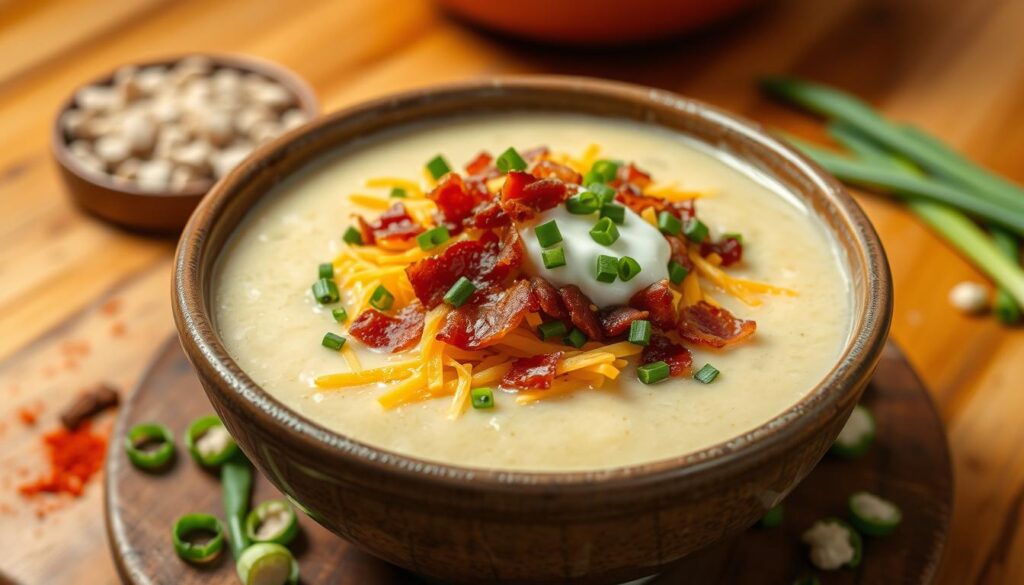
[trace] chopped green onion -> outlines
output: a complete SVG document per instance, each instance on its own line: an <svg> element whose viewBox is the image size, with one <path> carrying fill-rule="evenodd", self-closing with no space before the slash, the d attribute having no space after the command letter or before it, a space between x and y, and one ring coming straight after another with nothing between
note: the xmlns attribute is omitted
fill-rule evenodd
<svg viewBox="0 0 1024 585"><path fill-rule="evenodd" d="M712 364L706 364L698 371L693 375L694 379L704 384L710 384L716 379L720 372Z"/></svg>
<svg viewBox="0 0 1024 585"><path fill-rule="evenodd" d="M220 418L215 415L207 415L199 418L192 422L186 431L185 436L186 447L194 460L199 464L205 467L215 467L221 465L238 451L238 447L232 436L228 432Z"/></svg>
<svg viewBox="0 0 1024 585"><path fill-rule="evenodd" d="M253 468L243 454L239 451L221 465L221 476L222 494L226 517L229 540L234 557L240 561L243 553L250 543L244 528L247 513L249 509L251 492L253 480Z"/></svg>
<svg viewBox="0 0 1024 585"><path fill-rule="evenodd" d="M573 328L571 332L563 339L564 343L578 349L582 347L587 341L586 335L578 328Z"/></svg>
<svg viewBox="0 0 1024 585"><path fill-rule="evenodd" d="M506 173L512 170L523 171L528 167L526 162L513 147L510 147L500 155L496 160L496 166L501 172Z"/></svg>
<svg viewBox="0 0 1024 585"><path fill-rule="evenodd" d="M539 337L543 340L547 340L553 338L559 338L563 337L568 333L566 325L561 321L550 321L541 324L538 328Z"/></svg>
<svg viewBox="0 0 1024 585"><path fill-rule="evenodd" d="M830 449L830 453L849 459L858 457L866 453L874 441L876 425L874 418L869 409L858 404L854 408Z"/></svg>
<svg viewBox="0 0 1024 585"><path fill-rule="evenodd" d="M587 190L596 195L601 205L612 203L615 199L617 193L615 189L604 183L599 182L587 185Z"/></svg>
<svg viewBox="0 0 1024 585"><path fill-rule="evenodd" d="M299 569L298 564L291 552L284 546L274 543L256 543L246 549L238 558L236 565L236 570L239 578L244 585L296 585L299 581Z"/></svg>
<svg viewBox="0 0 1024 585"><path fill-rule="evenodd" d="M614 181L616 178L620 163L609 160L597 160L592 166L590 170L595 173L601 176L604 182L608 183Z"/></svg>
<svg viewBox="0 0 1024 585"><path fill-rule="evenodd" d="M484 387L480 388L475 388L471 390L471 402L474 409L490 409L494 407L494 400L493 391L488 387Z"/></svg>
<svg viewBox="0 0 1024 585"><path fill-rule="evenodd" d="M343 237L343 241L351 245L362 245L364 244L361 231L357 228L353 226L349 226L344 233Z"/></svg>
<svg viewBox="0 0 1024 585"><path fill-rule="evenodd" d="M332 309L332 316L336 322L341 323L347 321L348 315L346 309L342 308Z"/></svg>
<svg viewBox="0 0 1024 585"><path fill-rule="evenodd" d="M149 471L159 470L168 464L173 458L175 451L172 433L166 426L154 423L145 423L134 426L130 429L124 439L124 448L129 459L137 468Z"/></svg>
<svg viewBox="0 0 1024 585"><path fill-rule="evenodd" d="M393 187L390 192L389 197L394 198L407 198L407 192L404 188L398 187Z"/></svg>
<svg viewBox="0 0 1024 585"><path fill-rule="evenodd" d="M542 251L542 260L545 268L552 269L566 265L566 261L563 247L561 247L547 249Z"/></svg>
<svg viewBox="0 0 1024 585"><path fill-rule="evenodd" d="M326 304L336 302L341 298L336 284L333 279L325 278L321 278L312 285L312 294L319 304Z"/></svg>
<svg viewBox="0 0 1024 585"><path fill-rule="evenodd" d="M781 503L768 510L759 522L759 526L765 528L773 528L779 526L782 522L784 513L783 506Z"/></svg>
<svg viewBox="0 0 1024 585"><path fill-rule="evenodd" d="M451 171L450 165L447 162L442 155L439 154L426 163L426 168L434 180L438 180Z"/></svg>
<svg viewBox="0 0 1024 585"><path fill-rule="evenodd" d="M850 496L848 503L850 520L852 525L863 534L879 537L889 535L895 530L902 520L901 510L894 503L867 492L856 492Z"/></svg>
<svg viewBox="0 0 1024 585"><path fill-rule="evenodd" d="M172 539L176 553L182 559L192 563L203 564L215 560L220 554L224 547L224 530L220 521L212 515L199 513L193 513L180 516L174 524L172 530Z"/></svg>
<svg viewBox="0 0 1024 585"><path fill-rule="evenodd" d="M570 213L578 215L587 215L596 212L600 206L598 198L594 193L588 191L584 191L571 197L566 202L566 207Z"/></svg>
<svg viewBox="0 0 1024 585"><path fill-rule="evenodd" d="M611 283L618 277L618 262L615 257L603 255L597 257L595 268L595 278L600 282Z"/></svg>
<svg viewBox="0 0 1024 585"><path fill-rule="evenodd" d="M613 221L606 217L599 220L589 232L593 240L598 243L607 246L612 245L620 236L619 232Z"/></svg>
<svg viewBox="0 0 1024 585"><path fill-rule="evenodd" d="M322 339L322 345L327 348L336 351L340 351L340 350L346 342L346 338L332 332L327 332Z"/></svg>
<svg viewBox="0 0 1024 585"><path fill-rule="evenodd" d="M657 383L669 377L670 373L670 367L666 362L662 361L652 362L638 367L637 370L638 377L641 382L648 385Z"/></svg>
<svg viewBox="0 0 1024 585"><path fill-rule="evenodd" d="M658 228L663 234L675 236L680 234L682 227L682 223L678 218L668 211L661 211L658 216Z"/></svg>
<svg viewBox="0 0 1024 585"><path fill-rule="evenodd" d="M333 279L334 275L334 268L332 263L321 263L318 267L318 279Z"/></svg>
<svg viewBox="0 0 1024 585"><path fill-rule="evenodd" d="M534 228L535 234L541 247L546 248L562 241L562 236L555 220L551 220Z"/></svg>
<svg viewBox="0 0 1024 585"><path fill-rule="evenodd" d="M455 308L460 308L474 293L477 289L472 282L463 275L453 284L444 296L442 300Z"/></svg>
<svg viewBox="0 0 1024 585"><path fill-rule="evenodd" d="M369 304L380 311L387 311L391 309L395 300L393 294L382 285L378 285L371 295Z"/></svg>
<svg viewBox="0 0 1024 585"><path fill-rule="evenodd" d="M743 234L738 232L727 232L722 235L723 239L733 239L742 244L743 242Z"/></svg>
<svg viewBox="0 0 1024 585"><path fill-rule="evenodd" d="M668 264L668 272L670 281L677 286L682 283L689 273L688 269L674 260L670 260Z"/></svg>
<svg viewBox="0 0 1024 585"><path fill-rule="evenodd" d="M257 505L246 517L246 535L253 543L269 542L287 546L297 536L299 529L297 517L294 511L288 502L284 500L269 500Z"/></svg>
<svg viewBox="0 0 1024 585"><path fill-rule="evenodd" d="M993 310L1000 322L1009 325L1013 325L1020 321L1022 315L1021 307L1014 299L1011 293L1001 286L997 291L993 306ZM1020 249L1018 239L1012 234L997 226L993 226L989 229L993 241L1005 257L1018 264L1020 256Z"/></svg>
<svg viewBox="0 0 1024 585"><path fill-rule="evenodd" d="M693 217L687 221L683 229L684 235L691 241L695 243L701 243L708 237L709 229L706 224L705 224L695 217Z"/></svg>
<svg viewBox="0 0 1024 585"><path fill-rule="evenodd" d="M633 258L628 256L624 256L618 260L618 276L623 281L629 281L640 273L642 269L639 263Z"/></svg>
<svg viewBox="0 0 1024 585"><path fill-rule="evenodd" d="M600 218L609 218L615 223L621 225L625 222L625 208L624 206L612 203L608 203L601 207Z"/></svg>
<svg viewBox="0 0 1024 585"><path fill-rule="evenodd" d="M418 235L416 238L417 243L422 250L427 251L437 247L450 239L450 234L448 230L445 226L437 226Z"/></svg>
<svg viewBox="0 0 1024 585"><path fill-rule="evenodd" d="M652 330L650 321L646 320L635 320L631 323L628 335L628 341L633 344L643 346L649 345Z"/></svg>
<svg viewBox="0 0 1024 585"><path fill-rule="evenodd" d="M599 183L604 179L601 174L593 171L589 171L583 175L582 183L584 187L590 187L592 184Z"/></svg>

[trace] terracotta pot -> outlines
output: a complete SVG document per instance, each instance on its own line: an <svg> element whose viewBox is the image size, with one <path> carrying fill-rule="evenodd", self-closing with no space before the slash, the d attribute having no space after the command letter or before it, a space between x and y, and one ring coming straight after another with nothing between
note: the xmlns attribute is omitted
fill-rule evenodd
<svg viewBox="0 0 1024 585"><path fill-rule="evenodd" d="M70 197L82 209L109 222L137 231L155 233L176 233L180 231L213 182L191 186L183 190L154 192L141 189L131 184L115 182L110 176L89 173L70 152L69 140L59 122L64 112L75 105L75 95L80 87L112 84L115 71L111 71L80 86L59 107L51 131L51 151ZM258 74L282 85L295 96L296 104L310 119L319 115L319 104L311 86L289 70L266 60L240 55L192 53L131 64L140 68L172 65L189 56L200 56L209 58L217 68L229 68Z"/></svg>
<svg viewBox="0 0 1024 585"><path fill-rule="evenodd" d="M605 0L589 0L585 2L566 0L517 0L513 2L501 2L474 0L438 0L439 4L453 14L484 27L506 34L526 39L551 43L587 46L616 45L660 39L694 30L718 22L762 1L760 0Z"/></svg>
<svg viewBox="0 0 1024 585"><path fill-rule="evenodd" d="M264 146L214 188L190 220L178 247L174 286L174 313L182 343L219 415L260 471L324 526L373 554L415 572L448 582L612 583L655 573L659 568L703 546L746 529L804 478L827 450L865 387L883 346L891 317L891 282L881 242L861 210L837 182L800 155L753 124L701 103L659 90L579 78L529 77L500 79L421 90L362 104L333 114ZM474 469L438 464L379 449L329 430L289 410L249 378L228 354L213 326L210 295L214 264L228 237L246 214L271 188L332 149L361 137L419 121L471 111L553 110L632 119L667 127L723 150L779 181L813 208L835 234L849 268L854 321L851 336L834 367L804 399L768 423L724 443L683 456L630 467L589 472L537 473Z"/></svg>

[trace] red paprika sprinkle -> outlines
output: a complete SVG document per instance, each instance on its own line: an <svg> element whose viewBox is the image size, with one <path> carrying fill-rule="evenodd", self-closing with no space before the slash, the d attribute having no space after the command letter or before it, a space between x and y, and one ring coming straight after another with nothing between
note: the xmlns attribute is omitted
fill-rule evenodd
<svg viewBox="0 0 1024 585"><path fill-rule="evenodd" d="M62 428L44 435L43 440L48 452L50 467L48 474L34 481L21 485L18 490L24 495L32 495L44 492L49 493L66 493L77 497L82 494L85 485L89 480L102 466L107 441L105 437L91 432L91 426L87 421L72 432Z"/></svg>

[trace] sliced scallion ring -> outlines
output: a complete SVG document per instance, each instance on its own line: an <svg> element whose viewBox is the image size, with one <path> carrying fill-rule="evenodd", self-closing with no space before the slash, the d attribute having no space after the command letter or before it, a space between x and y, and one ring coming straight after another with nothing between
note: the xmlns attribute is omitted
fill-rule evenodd
<svg viewBox="0 0 1024 585"><path fill-rule="evenodd" d="M219 418L213 414L197 419L191 423L186 432L185 443L191 455L196 462L205 467L214 467L220 465L234 454L238 449L237 445Z"/></svg>
<svg viewBox="0 0 1024 585"><path fill-rule="evenodd" d="M172 538L175 550L179 557L187 561L200 564L212 561L219 556L224 547L224 532L221 522L215 517L209 514L195 513L182 516L175 523L172 530Z"/></svg>
<svg viewBox="0 0 1024 585"><path fill-rule="evenodd" d="M299 569L298 564L288 549L281 545L273 543L257 543L246 548L239 557L236 566L237 574L244 585L294 585L298 583L299 575Z"/></svg>
<svg viewBox="0 0 1024 585"><path fill-rule="evenodd" d="M144 423L135 426L130 429L124 439L124 445L128 458L136 467L146 470L156 470L162 468L170 462L174 455L175 450L172 433L166 426L154 423Z"/></svg>
<svg viewBox="0 0 1024 585"><path fill-rule="evenodd" d="M894 503L867 492L856 492L850 496L848 502L851 524L861 532L871 536L885 536L892 533L902 521L902 512Z"/></svg>
<svg viewBox="0 0 1024 585"><path fill-rule="evenodd" d="M270 500L260 504L249 513L246 520L246 534L253 543L269 542L283 545L287 545L298 535L298 522L296 514L288 502L284 500Z"/></svg>
<svg viewBox="0 0 1024 585"><path fill-rule="evenodd" d="M854 409L832 446L829 452L845 458L857 458L867 452L874 440L876 429L875 421L870 411L865 406L857 405Z"/></svg>

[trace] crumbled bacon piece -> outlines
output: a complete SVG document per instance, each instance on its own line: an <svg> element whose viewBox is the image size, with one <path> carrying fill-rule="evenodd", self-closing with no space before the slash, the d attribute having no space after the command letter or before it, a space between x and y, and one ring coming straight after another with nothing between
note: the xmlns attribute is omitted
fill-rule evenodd
<svg viewBox="0 0 1024 585"><path fill-rule="evenodd" d="M464 220L472 215L474 208L489 197L485 187L478 181L464 181L457 173L447 173L427 196L436 203L438 210L437 218L439 223L445 226L453 234L461 231Z"/></svg>
<svg viewBox="0 0 1024 585"><path fill-rule="evenodd" d="M486 151L481 151L473 160L466 164L465 169L468 176L485 175L492 167L493 157Z"/></svg>
<svg viewBox="0 0 1024 585"><path fill-rule="evenodd" d="M692 263L688 255L688 250L686 241L682 237L676 236L665 236L670 246L670 258L684 267L689 271L692 271L693 267Z"/></svg>
<svg viewBox="0 0 1024 585"><path fill-rule="evenodd" d="M414 301L402 309L393 317L384 314L374 309L367 309L356 318L349 328L349 333L354 337L369 347L391 353L403 351L411 348L419 342L423 331L425 310L419 301Z"/></svg>
<svg viewBox="0 0 1024 585"><path fill-rule="evenodd" d="M465 225L478 229L494 229L509 225L512 221L505 212L498 199L492 199L479 204L474 210L472 216L468 218L464 221Z"/></svg>
<svg viewBox="0 0 1024 585"><path fill-rule="evenodd" d="M598 341L603 338L600 325L595 311L589 298L585 296L577 286L571 285L559 289L559 295L573 325L584 333L591 340Z"/></svg>
<svg viewBox="0 0 1024 585"><path fill-rule="evenodd" d="M429 309L441 303L445 294L460 277L464 276L472 281L478 292L499 284L515 273L522 261L523 252L521 240L515 230L506 230L505 238L501 241L491 232L486 233L481 239L458 242L445 249L441 254L418 261L407 268L406 273L417 297Z"/></svg>
<svg viewBox="0 0 1024 585"><path fill-rule="evenodd" d="M551 153L547 146L538 146L526 150L520 153L523 159L529 163L531 163L537 160L545 158Z"/></svg>
<svg viewBox="0 0 1024 585"><path fill-rule="evenodd" d="M531 169L531 173L534 177L541 178L556 178L567 184L576 184L578 185L582 183L582 175L568 166L546 159L540 161Z"/></svg>
<svg viewBox="0 0 1024 585"><path fill-rule="evenodd" d="M673 296L667 281L663 280L655 283L633 295L630 300L629 305L633 308L649 312L649 317L652 324L666 331L674 329L676 325L676 315L673 306Z"/></svg>
<svg viewBox="0 0 1024 585"><path fill-rule="evenodd" d="M436 337L439 340L465 350L474 350L489 346L498 342L510 331L519 326L529 309L531 303L530 282L526 280L519 280L506 289L495 288L482 294L480 302L468 303L448 313L445 322Z"/></svg>
<svg viewBox="0 0 1024 585"><path fill-rule="evenodd" d="M560 319L567 316L562 306L561 299L559 292L554 286L542 278L535 277L531 279L532 295L536 305L534 310L538 310L553 318Z"/></svg>
<svg viewBox="0 0 1024 585"><path fill-rule="evenodd" d="M685 221L695 216L695 208L692 200L688 200L673 202L657 197L638 194L631 189L619 189L616 199L638 214L648 207L653 207L656 213L668 211L678 218Z"/></svg>
<svg viewBox="0 0 1024 585"><path fill-rule="evenodd" d="M599 319L603 334L607 337L615 337L626 333L630 328L633 321L640 320L648 318L649 312L629 307L619 307L612 309L599 312Z"/></svg>
<svg viewBox="0 0 1024 585"><path fill-rule="evenodd" d="M616 179L612 182L612 186L631 185L638 187L641 190L651 184L651 178L649 174L639 169L633 163L629 163L618 166Z"/></svg>
<svg viewBox="0 0 1024 585"><path fill-rule="evenodd" d="M726 267L742 261L743 246L737 237L726 237L718 242L712 242L707 240L701 243L700 254L705 257L713 253L717 253L722 260L721 265Z"/></svg>
<svg viewBox="0 0 1024 585"><path fill-rule="evenodd" d="M403 203L395 203L381 214L374 222L367 222L362 216L356 216L364 243L368 245L402 242L408 241L424 231L423 226L419 225L408 213Z"/></svg>
<svg viewBox="0 0 1024 585"><path fill-rule="evenodd" d="M688 376L692 369L692 353L686 348L672 342L664 335L652 334L647 347L645 347L641 355L641 364L647 364L659 361L665 362L670 367L670 375L673 377Z"/></svg>
<svg viewBox="0 0 1024 585"><path fill-rule="evenodd" d="M704 301L700 301L694 305L686 306L680 311L680 318L678 332L685 341L713 348L722 348L736 344L753 335L756 329L756 323L751 320L738 319L725 308L716 307Z"/></svg>
<svg viewBox="0 0 1024 585"><path fill-rule="evenodd" d="M502 187L501 198L501 204L505 212L515 221L524 221L531 218L536 213L555 207L563 202L569 195L569 190L566 184L560 180L553 178L539 179L527 173L516 171L512 171L507 174L506 180Z"/></svg>
<svg viewBox="0 0 1024 585"><path fill-rule="evenodd" d="M518 359L513 362L511 368L504 376L500 382L500 386L509 388L532 389L549 389L554 378L558 362L561 357L561 351L548 354L542 354Z"/></svg>

